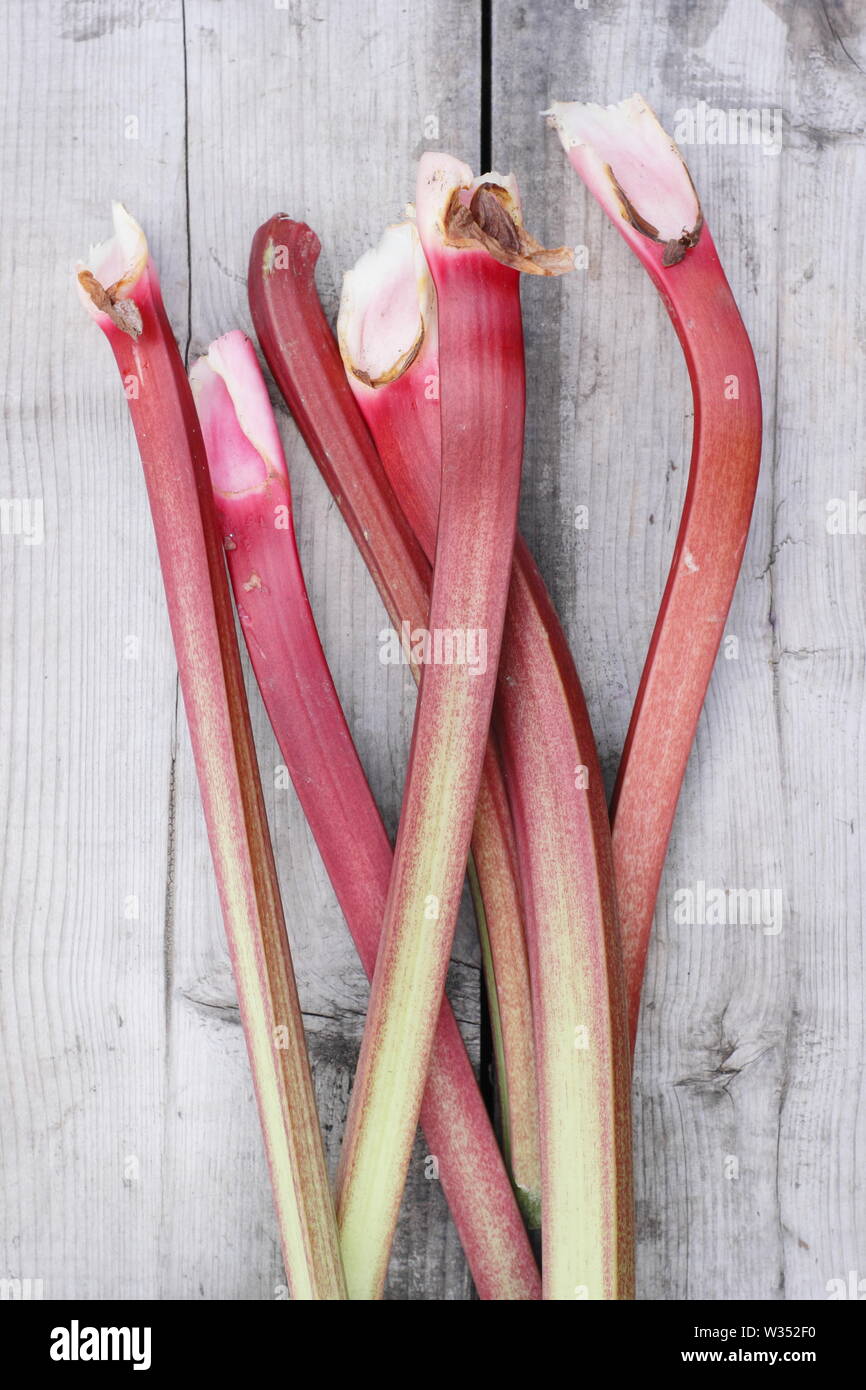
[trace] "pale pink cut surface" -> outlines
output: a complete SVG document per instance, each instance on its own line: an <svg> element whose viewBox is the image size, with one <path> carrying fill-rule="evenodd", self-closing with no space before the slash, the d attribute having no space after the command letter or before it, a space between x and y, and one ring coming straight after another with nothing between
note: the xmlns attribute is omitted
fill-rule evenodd
<svg viewBox="0 0 866 1390"><path fill-rule="evenodd" d="M610 172L638 214L656 229L660 242L674 240L696 228L701 216L698 199L679 150L642 97L636 95L608 107L592 103L553 102L547 114L575 168L611 216L625 216L622 203L610 179Z"/></svg>
<svg viewBox="0 0 866 1390"><path fill-rule="evenodd" d="M190 371L190 380L203 433L214 489L224 494L239 494L262 486L272 474L287 475L281 441L252 343L241 331L235 330L212 343L206 356L199 359Z"/></svg>
<svg viewBox="0 0 866 1390"><path fill-rule="evenodd" d="M435 299L415 226L409 221L387 227L378 245L368 250L344 276L340 309L337 328L341 351L348 370L356 377L374 386L400 375L414 358L426 336L428 319L435 316Z"/></svg>

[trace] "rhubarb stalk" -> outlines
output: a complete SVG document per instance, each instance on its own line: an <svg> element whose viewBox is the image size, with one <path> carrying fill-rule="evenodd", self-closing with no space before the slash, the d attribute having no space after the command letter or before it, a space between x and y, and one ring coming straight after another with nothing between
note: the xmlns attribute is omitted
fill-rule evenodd
<svg viewBox="0 0 866 1390"><path fill-rule="evenodd" d="M435 292L415 225L408 222L388 226L378 246L368 251L344 277L337 328L339 345L349 381L397 499L430 564L434 559L440 488L439 366ZM479 791L469 870L471 884L477 875L479 890L474 896L490 1014L506 1157L529 1226L537 1229L541 1223L539 1120L528 959L521 911L496 900L497 889L509 891L517 859L508 798L493 746L489 746ZM412 457L401 469L406 454L413 456L415 433L423 450L423 466Z"/></svg>
<svg viewBox="0 0 866 1390"><path fill-rule="evenodd" d="M149 498L187 717L264 1138L290 1291L294 1299L337 1299L346 1297L337 1233L302 1024L251 731L221 544L214 515L204 446L186 374L169 325L144 234L122 206L114 204L114 238L93 251L77 276L82 301L107 337L119 369L138 442Z"/></svg>
<svg viewBox="0 0 866 1390"><path fill-rule="evenodd" d="M545 1298L630 1298L633 1290L633 1233L630 1126L630 1059L608 819L595 746L578 677L553 606L523 540L517 537L494 710L517 827L531 957L541 1105L544 1277ZM413 224L388 227L380 243L345 276L338 329L347 374L402 507L429 556L435 548L440 487L440 434L435 293Z"/></svg>
<svg viewBox="0 0 866 1390"><path fill-rule="evenodd" d="M321 245L311 228L278 214L258 229L251 250L248 282L251 313L268 365L369 569L396 632L427 632L430 567L397 501L345 377L339 349L321 307L314 278ZM498 756L489 742L484 763L472 843L497 979L507 991L510 1038L521 1040L509 1050L506 1145L512 1177L523 1210L532 1226L538 1224L540 1165L530 991L513 836ZM421 676L409 643L412 675Z"/></svg>
<svg viewBox="0 0 866 1390"><path fill-rule="evenodd" d="M294 534L290 485L280 438L252 345L241 332L233 332L216 341L192 369L191 378L206 445L212 484L240 620L256 677L284 758L368 976L373 975L392 864L392 850L348 729L320 642L305 587ZM448 1001L440 1011L421 1119L481 1299L530 1299L540 1294L538 1274L466 1050Z"/></svg>
<svg viewBox="0 0 866 1390"><path fill-rule="evenodd" d="M417 200L420 235L438 293L442 414L442 489L429 618L431 658L423 668L385 920L338 1173L337 1202L350 1294L375 1297L381 1288L412 1145L450 953L486 745L501 640L520 485L525 388L518 266L544 273L548 252L536 251L522 232L516 194L496 176L474 181L470 169L448 156L427 154L419 163ZM463 644L464 660L437 658L437 643L444 638ZM485 655L480 665L469 662L470 642Z"/></svg>
<svg viewBox="0 0 866 1390"><path fill-rule="evenodd" d="M611 808L615 873L623 933L632 1038L636 1033L645 962L658 888L681 785L743 556L757 484L761 445L761 399L754 354L703 215L692 180L677 148L642 98L637 95L614 106L554 102L549 115L573 166L649 274L671 318L686 359L694 400L694 430L687 492L672 562L627 734Z"/></svg>

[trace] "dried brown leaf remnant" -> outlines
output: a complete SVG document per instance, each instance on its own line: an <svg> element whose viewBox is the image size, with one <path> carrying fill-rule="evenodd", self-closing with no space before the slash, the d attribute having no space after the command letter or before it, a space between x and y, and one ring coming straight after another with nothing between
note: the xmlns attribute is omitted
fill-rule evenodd
<svg viewBox="0 0 866 1390"><path fill-rule="evenodd" d="M499 262L525 273L540 275L556 275L565 273L573 268L573 251L566 247L547 249L529 235L514 217L512 210L513 200L508 190L496 184L483 183L475 190L468 205L461 200L461 189L453 192L445 218L446 243L457 248L480 244Z"/></svg>
<svg viewBox="0 0 866 1390"><path fill-rule="evenodd" d="M117 293L122 282L117 282L106 289L89 270L85 269L78 272L79 282L96 307L110 318L115 325L134 339L138 339L143 331L143 323L140 311L134 300L117 298Z"/></svg>

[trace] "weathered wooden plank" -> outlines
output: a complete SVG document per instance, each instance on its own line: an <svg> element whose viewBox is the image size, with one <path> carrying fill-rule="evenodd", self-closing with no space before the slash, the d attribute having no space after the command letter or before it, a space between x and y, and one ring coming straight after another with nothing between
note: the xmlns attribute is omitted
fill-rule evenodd
<svg viewBox="0 0 866 1390"><path fill-rule="evenodd" d="M849 7L771 7L745 0L721 6L657 3L495 5L493 33L493 159L519 173L531 226L547 239L587 245L590 269L556 287L527 285L531 402L524 521L573 638L609 780L615 771L676 532L691 430L688 386L678 347L654 292L535 115L553 98L612 101L641 89L669 129L695 104L784 112L783 153L747 146L690 145L685 151L759 359L767 421L764 469L749 547L727 631L738 643L718 665L684 788L660 897L644 1000L636 1079L640 1298L823 1297L827 1280L863 1263L862 1213L854 1212L856 1156L862 1145L862 889L855 828L862 784L858 743L863 695L862 563L857 538L838 538L835 551L823 531L825 500L860 485L863 424L837 404L861 399L863 350L858 321L863 191L853 172L862 156L863 20ZM783 892L782 932L751 926L687 926L677 922L676 893L707 885ZM575 507L589 507L589 530L574 530Z"/></svg>
<svg viewBox="0 0 866 1390"><path fill-rule="evenodd" d="M779 1190L786 1294L790 1297L823 1297L866 1271L866 1232L861 1177L866 1134L864 1095L863 787L864 783L864 539L861 533L827 531L839 499L864 495L864 358L863 141L866 122L866 17L858 6L837 4L794 9L789 32L790 133L784 156L784 190L779 225L784 241L779 304L779 398L771 578L776 706L783 759L783 785L790 818L790 928L784 948L790 957L791 987L779 1129Z"/></svg>
<svg viewBox="0 0 866 1390"><path fill-rule="evenodd" d="M3 826L0 973L3 1200L0 1218L0 1274L42 1280L44 1297L149 1296L159 1287L157 1235L161 1202L165 1045L163 959L169 780L175 725L176 676L140 467L110 352L75 300L73 260L110 231L110 198L121 195L141 211L160 255L176 331L185 334L183 161L172 132L183 121L183 58L176 5L3 5L2 263L6 305L0 349L5 390L1 495L44 499L44 544L29 546L13 535L0 536L2 655L0 802Z"/></svg>

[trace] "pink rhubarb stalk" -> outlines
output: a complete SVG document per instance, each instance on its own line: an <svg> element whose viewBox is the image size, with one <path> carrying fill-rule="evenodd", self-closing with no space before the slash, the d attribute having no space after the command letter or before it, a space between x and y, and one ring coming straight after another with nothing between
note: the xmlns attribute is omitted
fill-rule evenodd
<svg viewBox="0 0 866 1390"><path fill-rule="evenodd" d="M368 976L374 969L393 858L391 847L349 732L318 636L305 587L293 529L290 486L283 451L267 393L251 343L237 331L217 340L190 373L205 440L213 488L238 610L255 674L284 758ZM540 1295L538 1274L466 1050L448 1001L441 1008L421 1118L481 1299L527 1299Z"/></svg>
<svg viewBox="0 0 866 1390"><path fill-rule="evenodd" d="M633 1290L633 1203L631 1187L630 1058L608 818L594 742L578 677L553 606L523 540L516 541L494 709L517 826L532 969L541 1104L544 1282L546 1298L630 1298ZM440 487L440 433L435 295L415 228L407 222L387 229L380 243L345 276L338 329L348 376L402 507L429 556L435 548Z"/></svg>
<svg viewBox="0 0 866 1390"><path fill-rule="evenodd" d="M658 887L682 781L743 556L757 484L761 445L761 397L754 355L686 167L677 148L639 95L611 107L554 102L550 114L570 161L649 274L671 318L686 358L694 399L694 432L687 492L669 576L649 648L622 757L612 807L614 863L623 935L632 1037L636 1031L647 950Z"/></svg>
<svg viewBox="0 0 866 1390"><path fill-rule="evenodd" d="M415 226L408 222L388 227L379 245L367 252L344 277L337 333L348 379L402 510L431 565L434 558L440 489L439 372L435 293ZM506 1158L527 1222L534 1229L541 1225L539 1117L528 958L521 912L496 902L497 887L510 888L517 859L507 795L494 750L489 746L480 785L469 870L484 886L475 898L492 1029ZM416 466L413 450L417 432L432 467Z"/></svg>
<svg viewBox="0 0 866 1390"><path fill-rule="evenodd" d="M517 263L535 269L521 235L514 194L496 179L474 181L468 167L446 155L424 155L419 165L417 201L420 235L438 292L442 413L442 490L429 619L431 659L424 663L384 926L338 1172L338 1209L349 1288L373 1297L381 1289L410 1155L454 931L488 733L505 609L520 482L525 388ZM436 659L437 645L444 634L464 645L464 660ZM471 643L484 659L477 664L467 659Z"/></svg>
<svg viewBox="0 0 866 1390"><path fill-rule="evenodd" d="M295 1299L337 1299L346 1297L338 1239L300 1012L250 726L222 549L213 512L207 461L190 389L162 302L157 274L141 229L119 204L114 204L114 238L95 250L78 275L81 299L107 337L122 377L144 469L187 717L262 1126L290 1290Z"/></svg>
<svg viewBox="0 0 866 1390"><path fill-rule="evenodd" d="M338 347L321 307L315 284L315 268L321 248L317 236L307 227L279 214L258 229L251 250L249 280L250 311L269 367L369 569L396 632L425 632L428 620L430 568L400 508L346 380ZM512 1034L519 1026L527 1043L521 1055L532 1055L531 1004L519 898L518 874L499 759L488 744L473 835L473 848L493 952L500 961L513 952L509 1006ZM540 1176L537 1134L537 1096L533 1063L520 1071L519 1088L512 1097L510 1126L512 1174L523 1209L533 1216L537 1211Z"/></svg>

